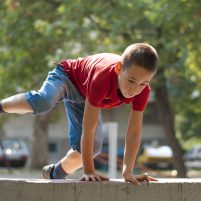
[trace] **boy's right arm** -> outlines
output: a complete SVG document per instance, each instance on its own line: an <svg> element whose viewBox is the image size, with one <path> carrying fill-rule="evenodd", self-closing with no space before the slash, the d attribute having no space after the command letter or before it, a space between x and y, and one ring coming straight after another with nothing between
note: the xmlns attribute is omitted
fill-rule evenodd
<svg viewBox="0 0 201 201"><path fill-rule="evenodd" d="M106 180L108 179L104 177L96 173L95 174L95 169L94 165L93 156L94 138L95 132L98 122L99 115L100 109L96 107L95 107L89 103L88 99L86 99L84 112L83 119L82 131L81 146L81 151L83 164L84 174L82 178L79 180L87 181L91 180L92 181L98 180L98 181L102 180Z"/></svg>

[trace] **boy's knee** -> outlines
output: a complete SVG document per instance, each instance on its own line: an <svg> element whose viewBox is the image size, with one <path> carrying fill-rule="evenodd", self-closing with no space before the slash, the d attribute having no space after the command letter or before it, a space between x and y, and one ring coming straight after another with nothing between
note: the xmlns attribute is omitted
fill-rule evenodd
<svg viewBox="0 0 201 201"><path fill-rule="evenodd" d="M39 92L33 91L29 92L28 91L28 96L27 100L32 107L34 111L35 114L43 114L51 110L53 106L53 100L49 97L42 94L38 91Z"/></svg>
<svg viewBox="0 0 201 201"><path fill-rule="evenodd" d="M53 106L51 102L51 100L49 100L43 97L41 97L41 101L40 106L38 112L42 114L47 112L51 110Z"/></svg>

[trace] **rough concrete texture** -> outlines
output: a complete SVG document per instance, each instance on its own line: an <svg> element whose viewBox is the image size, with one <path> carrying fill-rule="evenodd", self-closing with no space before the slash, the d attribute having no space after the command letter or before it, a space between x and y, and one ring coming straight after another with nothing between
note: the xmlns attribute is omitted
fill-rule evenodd
<svg viewBox="0 0 201 201"><path fill-rule="evenodd" d="M135 186L132 184L123 182L123 180L113 180L106 182L81 182L74 180L44 180L40 179L36 180L32 179L31 180L13 179L0 179L0 201L201 201L201 179L161 179L157 182L143 183L139 186Z"/></svg>

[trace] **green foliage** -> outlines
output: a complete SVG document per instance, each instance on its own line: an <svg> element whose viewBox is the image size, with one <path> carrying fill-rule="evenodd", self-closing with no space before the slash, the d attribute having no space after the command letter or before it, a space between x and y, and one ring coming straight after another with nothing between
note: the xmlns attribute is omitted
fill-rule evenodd
<svg viewBox="0 0 201 201"><path fill-rule="evenodd" d="M1 50L0 75L1 79L0 83L1 93L5 95L38 87L41 83L47 73L48 69L49 55L54 55L57 49L62 44L63 40L61 33L53 31L58 27L56 23L59 18L58 14L54 12L54 8L51 4L41 1L42 2L33 1L28 3L24 1L5 1L1 10L1 15L4 17L0 24L2 28L0 33L1 39Z"/></svg>
<svg viewBox="0 0 201 201"><path fill-rule="evenodd" d="M177 116L176 121L178 130L182 135L186 139L193 136L200 136L201 132L201 122L199 119L201 115L201 104L200 100L201 86L201 61L200 52L201 31L200 33L201 21L201 2L197 0L190 1L182 0L173 1L165 0L158 1L154 0L111 0L95 1L89 0L85 1L75 0L43 0L39 1L8 0L1 2L0 13L1 20L0 23L0 84L1 96L6 96L13 93L39 87L47 74L47 71L53 68L53 62L61 59L82 56L99 52L113 52L121 54L127 45L136 42L147 42L154 46L158 50L160 58L160 68L164 68L171 101Z"/></svg>

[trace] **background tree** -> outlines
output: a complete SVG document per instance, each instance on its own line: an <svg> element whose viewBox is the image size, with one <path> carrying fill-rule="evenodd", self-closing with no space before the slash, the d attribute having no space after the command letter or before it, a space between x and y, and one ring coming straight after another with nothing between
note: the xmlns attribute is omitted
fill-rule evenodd
<svg viewBox="0 0 201 201"><path fill-rule="evenodd" d="M174 1L163 0L159 1L152 1L148 0L138 1L112 0L95 1L89 0L85 1L73 0L24 1L13 1L7 0L0 9L1 21L0 39L2 45L0 59L0 75L2 78L0 85L3 90L1 94L8 95L15 91L17 92L39 87L39 81L44 79L47 71L51 69L53 65L49 65L54 60L69 58L100 52L113 52L121 54L127 45L136 42L147 42L153 45L158 50L160 59L160 69L158 73L156 86L152 86L155 92L156 98L167 138L173 149L175 165L178 171L178 176L186 177L186 171L182 157L183 152L175 132L180 133L180 137L185 139L197 135L201 130L201 126L198 120L201 113L200 109L200 56L200 48L199 44L200 36L200 32L196 30L200 25L200 19L201 1L195 0L190 2L182 0Z"/></svg>
<svg viewBox="0 0 201 201"><path fill-rule="evenodd" d="M0 79L1 98L32 89L38 89L47 75L47 71L53 68L53 64L49 57L57 56L57 51L63 41L64 35L63 37L61 29L57 29L58 26L57 21L59 17L57 12L55 12L55 5L41 1L19 1L4 1L1 5L1 10L0 14L2 19L1 24L0 39L1 37L0 73L1 81ZM43 165L48 163L48 138L47 140L48 124L50 115L46 115L41 117L34 117L34 131L33 135L34 137L32 163L32 167L37 168L41 168Z"/></svg>

